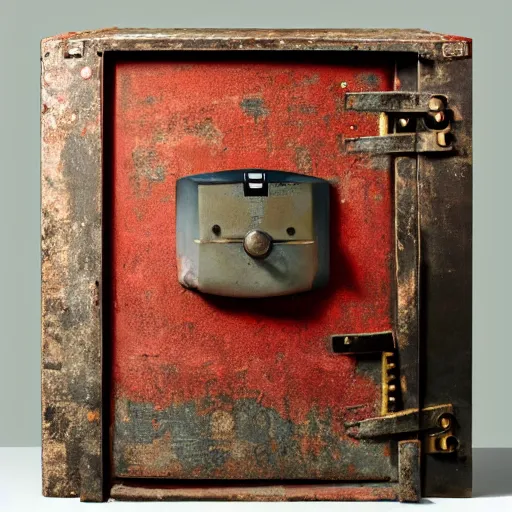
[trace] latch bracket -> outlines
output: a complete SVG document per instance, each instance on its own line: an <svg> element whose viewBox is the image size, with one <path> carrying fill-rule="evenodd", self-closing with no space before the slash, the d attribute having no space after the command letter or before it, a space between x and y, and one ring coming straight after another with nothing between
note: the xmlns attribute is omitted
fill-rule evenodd
<svg viewBox="0 0 512 512"><path fill-rule="evenodd" d="M371 438L401 434L414 433L421 431L431 430L440 428L442 420L450 415L453 416L453 404L443 404L420 409L408 409L381 416L370 418L355 422L345 423L348 435L357 439L366 438Z"/></svg>
<svg viewBox="0 0 512 512"><path fill-rule="evenodd" d="M447 110L448 99L445 95L419 92L398 91L374 92L347 93L345 97L345 109L362 112L379 112L383 115L393 120L393 133L383 133L379 136L352 138L344 139L345 149L348 153L360 152L379 154L400 154L444 152L450 152L453 148L447 135L451 130L450 120L451 112ZM390 122L386 122L384 126L389 126Z"/></svg>
<svg viewBox="0 0 512 512"><path fill-rule="evenodd" d="M375 154L393 154L416 153L443 152L448 152L453 149L451 145L446 142L445 132L429 132L400 133L381 136L376 136L345 139L345 148L347 152L369 152Z"/></svg>
<svg viewBox="0 0 512 512"><path fill-rule="evenodd" d="M407 113L427 113L433 111L439 111L441 106L447 104L447 97L443 95L420 92L396 91L388 91L384 92L360 92L346 93L345 98L345 109L363 112Z"/></svg>

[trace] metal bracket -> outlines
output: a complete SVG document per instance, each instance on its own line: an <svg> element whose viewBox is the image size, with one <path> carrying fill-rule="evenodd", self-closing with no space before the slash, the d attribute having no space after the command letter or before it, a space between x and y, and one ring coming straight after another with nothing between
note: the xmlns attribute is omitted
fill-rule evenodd
<svg viewBox="0 0 512 512"><path fill-rule="evenodd" d="M459 445L458 438L454 435L455 417L450 413L444 413L438 419L437 425L441 430L438 432L432 433L427 436L425 440L425 453L430 454L443 454L452 453L456 451Z"/></svg>
<svg viewBox="0 0 512 512"><path fill-rule="evenodd" d="M390 91L388 92L372 92L346 93L345 98L345 109L364 112L406 113L426 113L440 110L441 104L447 105L447 97L443 95L427 93L400 91Z"/></svg>
<svg viewBox="0 0 512 512"><path fill-rule="evenodd" d="M367 152L375 154L417 153L440 152L448 152L453 149L451 145L447 143L445 135L447 131L439 132L432 132L403 133L381 136L377 136L345 139L345 148L347 152Z"/></svg>
<svg viewBox="0 0 512 512"><path fill-rule="evenodd" d="M446 136L451 130L448 113L446 111L448 99L445 95L427 93L400 91L384 92L347 93L345 97L345 109L363 112L379 112L384 116L395 115L394 120L399 125L395 130L399 133L385 134L374 137L366 137L345 139L345 148L347 152L366 152L378 154L449 152L453 149ZM420 119L424 120L422 130L418 128ZM397 115L406 115L398 119ZM410 124L411 119L416 121Z"/></svg>
<svg viewBox="0 0 512 512"><path fill-rule="evenodd" d="M409 409L382 416L370 418L355 422L345 423L348 435L357 439L366 438L371 438L401 434L415 433L419 431L431 430L439 428L444 420L444 418L453 417L453 404L443 404L424 408L420 410L418 409Z"/></svg>
<svg viewBox="0 0 512 512"><path fill-rule="evenodd" d="M331 336L333 352L348 355L352 355L374 353L389 352L394 350L395 346L392 331L383 331L385 332L353 334L341 334Z"/></svg>
<svg viewBox="0 0 512 512"><path fill-rule="evenodd" d="M73 58L80 58L84 57L85 45L84 41L79 40L77 41L66 41L64 45L63 54L64 52L64 58L68 59Z"/></svg>

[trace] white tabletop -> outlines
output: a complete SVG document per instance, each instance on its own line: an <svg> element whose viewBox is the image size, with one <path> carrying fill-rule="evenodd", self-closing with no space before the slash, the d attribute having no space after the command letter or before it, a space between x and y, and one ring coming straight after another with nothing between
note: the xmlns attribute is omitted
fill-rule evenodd
<svg viewBox="0 0 512 512"><path fill-rule="evenodd" d="M407 505L394 502L367 503L331 502L299 502L277 503L225 502L112 502L92 505L80 503L78 499L44 498L41 494L40 448L28 448L0 448L0 512L34 511L41 512L77 511L105 509L112 511L135 511L139 512L165 510L193 512L204 511L220 512L229 511L249 511L253 512L270 511L310 512L317 511L356 512L360 511L379 512L396 510L403 511L405 507L418 507L418 504ZM444 510L452 512L471 512L475 511L512 512L512 449L474 449L474 499L425 499L421 502L427 506L427 510Z"/></svg>

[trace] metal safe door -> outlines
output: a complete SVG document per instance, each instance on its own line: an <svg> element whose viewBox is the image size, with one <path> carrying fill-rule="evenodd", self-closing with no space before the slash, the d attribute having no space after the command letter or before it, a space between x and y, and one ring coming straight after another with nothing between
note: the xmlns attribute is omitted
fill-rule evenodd
<svg viewBox="0 0 512 512"><path fill-rule="evenodd" d="M197 53L146 60L121 59L115 64L113 137L112 258L113 305L111 310L113 381L113 473L115 477L190 479L297 479L387 481L397 479L397 444L388 438L367 440L351 438L345 424L382 415L383 366L380 352L357 357L336 349L333 339L346 333L380 333L392 331L394 234L392 200L393 178L388 157L345 153L343 143L345 138L379 135L379 114L345 110L345 93L393 90L394 63L383 58L310 56L231 55L207 57ZM194 174L247 168L280 170L325 179L330 183L330 277L325 287L289 296L253 299L208 295L180 286L176 257L176 180Z"/></svg>

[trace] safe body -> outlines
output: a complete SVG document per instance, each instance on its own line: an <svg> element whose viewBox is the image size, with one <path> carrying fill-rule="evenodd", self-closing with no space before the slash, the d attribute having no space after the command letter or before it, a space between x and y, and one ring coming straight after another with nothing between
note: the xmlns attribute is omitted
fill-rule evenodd
<svg viewBox="0 0 512 512"><path fill-rule="evenodd" d="M42 42L42 283L43 489L47 496L80 496L83 500L126 499L397 499L416 502L421 496L468 496L471 484L471 43L468 39L419 31L273 31L109 30L53 37Z"/></svg>

